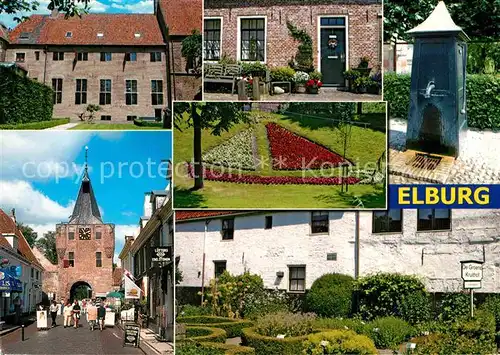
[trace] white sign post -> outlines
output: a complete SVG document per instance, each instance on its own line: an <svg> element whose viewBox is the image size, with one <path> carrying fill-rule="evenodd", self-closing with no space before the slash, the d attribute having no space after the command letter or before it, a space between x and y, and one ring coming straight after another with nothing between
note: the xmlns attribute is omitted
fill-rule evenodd
<svg viewBox="0 0 500 355"><path fill-rule="evenodd" d="M470 289L471 301L471 319L474 314L474 306L473 299L474 289L478 289L481 288L481 283L483 276L483 261L466 260L468 261L461 261L461 275L464 282L464 289Z"/></svg>

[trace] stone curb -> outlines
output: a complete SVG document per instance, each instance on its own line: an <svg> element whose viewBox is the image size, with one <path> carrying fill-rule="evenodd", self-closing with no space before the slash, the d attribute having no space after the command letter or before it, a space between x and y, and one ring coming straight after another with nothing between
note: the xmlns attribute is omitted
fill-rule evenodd
<svg viewBox="0 0 500 355"><path fill-rule="evenodd" d="M0 337L4 336L5 335L15 331L16 330L21 328L21 326L16 326L14 327L0 331Z"/></svg>

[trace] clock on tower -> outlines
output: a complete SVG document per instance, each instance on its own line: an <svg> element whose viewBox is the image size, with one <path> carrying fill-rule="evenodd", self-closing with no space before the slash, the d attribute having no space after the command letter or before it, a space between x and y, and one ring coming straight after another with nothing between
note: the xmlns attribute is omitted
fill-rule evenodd
<svg viewBox="0 0 500 355"><path fill-rule="evenodd" d="M89 228L80 228L79 231L79 239L82 240L90 240L91 238L91 229Z"/></svg>

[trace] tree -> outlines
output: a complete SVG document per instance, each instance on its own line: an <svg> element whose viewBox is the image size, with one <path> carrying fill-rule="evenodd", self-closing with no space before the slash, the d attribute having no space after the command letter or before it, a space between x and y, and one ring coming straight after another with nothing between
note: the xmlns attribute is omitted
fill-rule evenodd
<svg viewBox="0 0 500 355"><path fill-rule="evenodd" d="M474 40L479 40L498 39L500 36L500 8L498 0L450 0L446 2L449 11L455 23L459 26ZM430 14L438 3L438 0L422 0L418 1L410 0L386 0L384 3L384 41L388 43L395 33L400 39L408 40L411 38L405 32L415 27L425 20Z"/></svg>
<svg viewBox="0 0 500 355"><path fill-rule="evenodd" d="M66 18L76 16L80 16L83 14L87 13L90 8L89 4L91 0L50 0L47 8L51 11L55 9L65 14ZM25 11L35 11L39 9L40 3L36 1L26 0L10 0L6 1L0 1L0 14L4 13L9 14L14 14ZM28 18L26 16L16 17L13 19L18 22L24 21Z"/></svg>
<svg viewBox="0 0 500 355"><path fill-rule="evenodd" d="M39 250L41 250L44 255L51 263L56 264L58 260L56 246L56 235L54 231L47 232L41 239L36 240L35 245Z"/></svg>
<svg viewBox="0 0 500 355"><path fill-rule="evenodd" d="M34 247L37 236L37 233L30 227L27 225L22 224L24 223L17 223L17 228L21 231L28 243L30 247Z"/></svg>
<svg viewBox="0 0 500 355"><path fill-rule="evenodd" d="M201 33L197 30L193 30L191 35L185 38L182 42L182 47L181 52L182 56L186 58L186 71L187 73L191 67L192 72L196 74L198 78L201 77L202 61L202 37ZM202 87L200 87L198 92L193 100L201 100L202 96Z"/></svg>
<svg viewBox="0 0 500 355"><path fill-rule="evenodd" d="M175 126L179 131L187 123L188 127L194 127L193 144L194 174L195 180L193 190L197 190L203 188L203 176L201 139L202 129L210 129L212 134L218 136L224 131L228 131L233 125L239 122L249 122L249 115L243 111L243 103L223 102L177 102L174 108Z"/></svg>

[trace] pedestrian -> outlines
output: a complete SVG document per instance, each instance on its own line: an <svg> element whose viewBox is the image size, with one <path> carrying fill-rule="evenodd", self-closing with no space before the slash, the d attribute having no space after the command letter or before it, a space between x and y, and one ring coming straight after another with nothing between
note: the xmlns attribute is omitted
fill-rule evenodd
<svg viewBox="0 0 500 355"><path fill-rule="evenodd" d="M64 314L63 312L64 318L64 328L69 327L71 327L71 320L73 313L72 304L68 301L66 305L65 307L64 305Z"/></svg>
<svg viewBox="0 0 500 355"><path fill-rule="evenodd" d="M82 313L85 314L86 312L87 303L85 299L82 301Z"/></svg>
<svg viewBox="0 0 500 355"><path fill-rule="evenodd" d="M81 308L78 301L76 299L75 302L73 306L74 327L76 330L78 327L78 325L80 317Z"/></svg>
<svg viewBox="0 0 500 355"><path fill-rule="evenodd" d="M52 319L52 327L55 327L56 325L56 321L58 306L55 300L53 300L51 305L50 306L50 312Z"/></svg>
<svg viewBox="0 0 500 355"><path fill-rule="evenodd" d="M96 306L92 303L91 303L87 305L87 321L89 322L89 326L92 331L93 331L97 321L98 311Z"/></svg>
<svg viewBox="0 0 500 355"><path fill-rule="evenodd" d="M102 330L103 332L104 324L105 320L106 310L103 304L104 303L99 303L98 306L98 320L101 332Z"/></svg>
<svg viewBox="0 0 500 355"><path fill-rule="evenodd" d="M60 303L60 307L61 311L60 311L61 313L59 314L63 315L63 319L64 317L64 308L65 304L63 300L61 299Z"/></svg>

